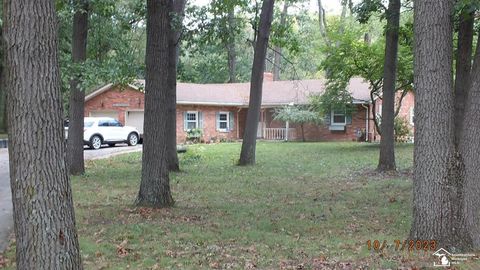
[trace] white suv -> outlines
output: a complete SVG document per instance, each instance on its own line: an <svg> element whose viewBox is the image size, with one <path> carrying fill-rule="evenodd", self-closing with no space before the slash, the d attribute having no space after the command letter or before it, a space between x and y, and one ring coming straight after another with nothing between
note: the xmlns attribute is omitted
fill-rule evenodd
<svg viewBox="0 0 480 270"><path fill-rule="evenodd" d="M113 146L117 143L126 143L130 146L135 146L139 142L140 138L138 130L134 127L127 126L123 126L120 122L112 118L104 117L85 117L84 120L84 144L89 146L93 149L99 149L104 144L108 144L109 146Z"/></svg>

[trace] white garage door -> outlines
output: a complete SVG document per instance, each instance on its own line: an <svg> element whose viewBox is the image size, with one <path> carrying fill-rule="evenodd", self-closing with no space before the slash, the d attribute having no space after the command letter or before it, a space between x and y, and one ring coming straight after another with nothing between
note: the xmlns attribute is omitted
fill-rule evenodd
<svg viewBox="0 0 480 270"><path fill-rule="evenodd" d="M108 117L113 118L117 120L118 120L118 112L114 111L93 111L89 113L90 118L91 117Z"/></svg>
<svg viewBox="0 0 480 270"><path fill-rule="evenodd" d="M137 128L140 133L143 134L144 115L144 111L129 111L127 112L126 121L126 125L135 127L136 128Z"/></svg>

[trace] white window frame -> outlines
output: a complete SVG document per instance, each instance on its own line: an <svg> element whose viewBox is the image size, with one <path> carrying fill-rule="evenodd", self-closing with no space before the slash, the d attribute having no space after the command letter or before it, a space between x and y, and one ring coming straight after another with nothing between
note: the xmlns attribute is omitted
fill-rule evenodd
<svg viewBox="0 0 480 270"><path fill-rule="evenodd" d="M410 125L414 126L414 107L411 107L410 110L410 115L409 119Z"/></svg>
<svg viewBox="0 0 480 270"><path fill-rule="evenodd" d="M332 109L331 112L331 125L336 126L345 126L347 122L347 117L345 109L343 114L335 114L335 110ZM338 115L343 115L344 117L344 121L343 123L339 122L334 122L334 116L337 116L335 115L340 116Z"/></svg>
<svg viewBox="0 0 480 270"><path fill-rule="evenodd" d="M185 121L187 122L186 127L187 127L187 131L192 129L189 129L188 127L188 123L195 123L195 129L198 129L199 127L199 115L198 111L187 111L186 114ZM195 114L195 120L188 120L188 114Z"/></svg>
<svg viewBox="0 0 480 270"><path fill-rule="evenodd" d="M218 124L218 131L223 132L229 132L230 128L230 114L229 112L221 111L218 114L218 120L217 118ZM226 122L226 128L224 129L223 130L220 126L221 122ZM226 116L226 120L220 120L220 116L223 114L227 115Z"/></svg>

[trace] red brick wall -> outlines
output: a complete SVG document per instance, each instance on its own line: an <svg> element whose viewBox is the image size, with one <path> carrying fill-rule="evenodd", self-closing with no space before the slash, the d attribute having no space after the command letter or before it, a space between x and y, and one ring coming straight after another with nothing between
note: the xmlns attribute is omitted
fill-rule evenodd
<svg viewBox="0 0 480 270"><path fill-rule="evenodd" d="M144 110L144 94L141 92L128 87L123 90L116 88L105 92L85 102L85 117L89 116L91 111L117 111L118 115L118 120L123 124L125 124L126 111L137 110Z"/></svg>
<svg viewBox="0 0 480 270"><path fill-rule="evenodd" d="M203 121L203 140L208 142L212 139L225 139L234 140L238 138L238 134L237 134L239 123L237 120L239 116L238 112L238 108L234 107L226 106L216 106L182 105L177 105L177 142L186 142L186 132L184 129L184 112L191 111L197 111L202 113ZM216 116L217 112L232 112L234 115L234 124L233 128L228 132L221 132L216 129Z"/></svg>
<svg viewBox="0 0 480 270"><path fill-rule="evenodd" d="M414 108L415 102L415 97L413 92L408 92L406 96L403 98L398 116L399 117L403 118L410 124L410 120L411 108ZM378 132L374 127L374 123L372 119L370 122L370 127L371 125L370 131L374 140L375 141L379 141L381 136L380 136ZM382 103L382 100L378 99L376 101L376 109L378 113L382 113L379 111L379 105L383 104ZM395 109L397 108L399 100L400 100L401 93L397 91L396 98L396 105ZM414 125L410 125L411 132L411 133L413 137L414 129ZM369 116L373 117L372 111Z"/></svg>
<svg viewBox="0 0 480 270"><path fill-rule="evenodd" d="M330 131L329 126L325 125L320 125L310 124L304 125L304 133L306 141L356 141L357 139L355 132L356 129L365 129L366 123L366 109L359 105L358 105L352 115L352 124L346 124L346 131ZM285 128L285 123L281 121L274 120L273 117L274 109L267 109L266 124L268 128ZM302 140L302 134L300 125L296 124L290 124L289 127L296 129L296 135L292 140Z"/></svg>
<svg viewBox="0 0 480 270"><path fill-rule="evenodd" d="M186 111L200 111L203 115L203 140L208 141L214 137L218 139L238 139L238 134L237 133L239 124L243 125L244 118L239 118L240 122L237 121L239 108L224 106L205 106L183 105L177 105L177 142L185 142L186 138L186 133L184 130L184 120L183 113ZM91 111L116 111L120 122L125 125L125 117L127 111L144 110L144 93L128 87L126 89L122 90L115 88L105 92L85 102L85 116L89 116ZM216 113L221 111L224 112L234 112L234 128L229 132L221 132L216 130Z"/></svg>
<svg viewBox="0 0 480 270"><path fill-rule="evenodd" d="M204 133L203 140L208 141L214 137L218 139L241 139L243 136L247 112L246 108L239 109L239 107L221 106L177 105L177 138L178 142L184 142L186 139L186 132L184 131L183 114L186 111L200 111L203 113ZM85 116L89 116L90 112L95 111L116 111L120 122L125 123L126 111L144 110L144 94L136 90L127 87L124 91L117 88L105 92L93 98L85 103ZM328 126L306 125L304 128L305 136L308 141L347 141L356 140L355 129L366 129L366 109L359 104L352 118L352 124L346 126L346 131L329 131ZM216 113L220 111L234 112L234 127L232 131L228 132L220 132L216 130ZM273 115L274 109L267 108L263 110L262 116L268 128L285 128L285 123L273 119ZM414 97L413 93L409 93L403 100L400 115L408 120L410 113L410 108L414 106ZM370 119L369 124L370 140L374 135L378 141L379 137L374 128L374 123ZM301 139L301 130L299 126L291 124L290 128L296 128L296 139Z"/></svg>

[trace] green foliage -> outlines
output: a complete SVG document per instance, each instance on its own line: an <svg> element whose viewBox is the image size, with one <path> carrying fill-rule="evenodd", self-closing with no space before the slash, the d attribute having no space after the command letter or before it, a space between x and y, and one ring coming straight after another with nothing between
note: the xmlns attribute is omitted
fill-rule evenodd
<svg viewBox="0 0 480 270"><path fill-rule="evenodd" d="M81 89L88 92L99 85L106 83L116 83L125 85L142 76L143 59L139 63L138 56L140 49L134 46L134 42L144 29L142 25L142 14L136 14L140 10L139 2L107 0L89 0L89 27L87 47L87 62L74 64L71 59L71 48L73 15L76 10L72 2L64 0L58 0L56 5L60 26L59 32L60 40L60 61L62 80L62 91L68 93L70 87L69 83L74 78L80 78L80 85Z"/></svg>
<svg viewBox="0 0 480 270"><path fill-rule="evenodd" d="M322 119L319 114L301 106L297 106L285 106L281 108L275 110L274 117L275 120L279 120L281 121L294 123L302 125L308 123L321 123Z"/></svg>
<svg viewBox="0 0 480 270"><path fill-rule="evenodd" d="M183 164L188 165L199 162L199 161L203 159L204 157L205 148L203 147L189 147L186 152L181 155L180 156L180 162Z"/></svg>
<svg viewBox="0 0 480 270"><path fill-rule="evenodd" d="M360 24L357 22L350 22L343 32L339 34L334 32L329 34L329 38L335 46L324 46L323 51L327 56L322 63L322 69L328 72L326 90L322 96L312 98L312 103L316 109L324 112L329 110L333 107L345 106L352 101L349 90L347 87L351 79L355 77L362 77L370 86L372 97L379 96L383 82L383 68L385 51L385 40L383 36L370 35L372 39L370 43L366 42L364 38L365 33L370 33L370 26L380 24L372 18L368 24ZM396 89L413 89L413 51L412 47L413 31L411 20L407 20L402 25L399 46Z"/></svg>
<svg viewBox="0 0 480 270"><path fill-rule="evenodd" d="M405 118L401 117L395 117L394 122L395 141L403 141L409 134L410 136L410 126L408 122Z"/></svg>
<svg viewBox="0 0 480 270"><path fill-rule="evenodd" d="M203 130L199 128L197 128L193 129L187 130L186 134L187 141L198 142L196 143L200 142L200 140L203 134Z"/></svg>

